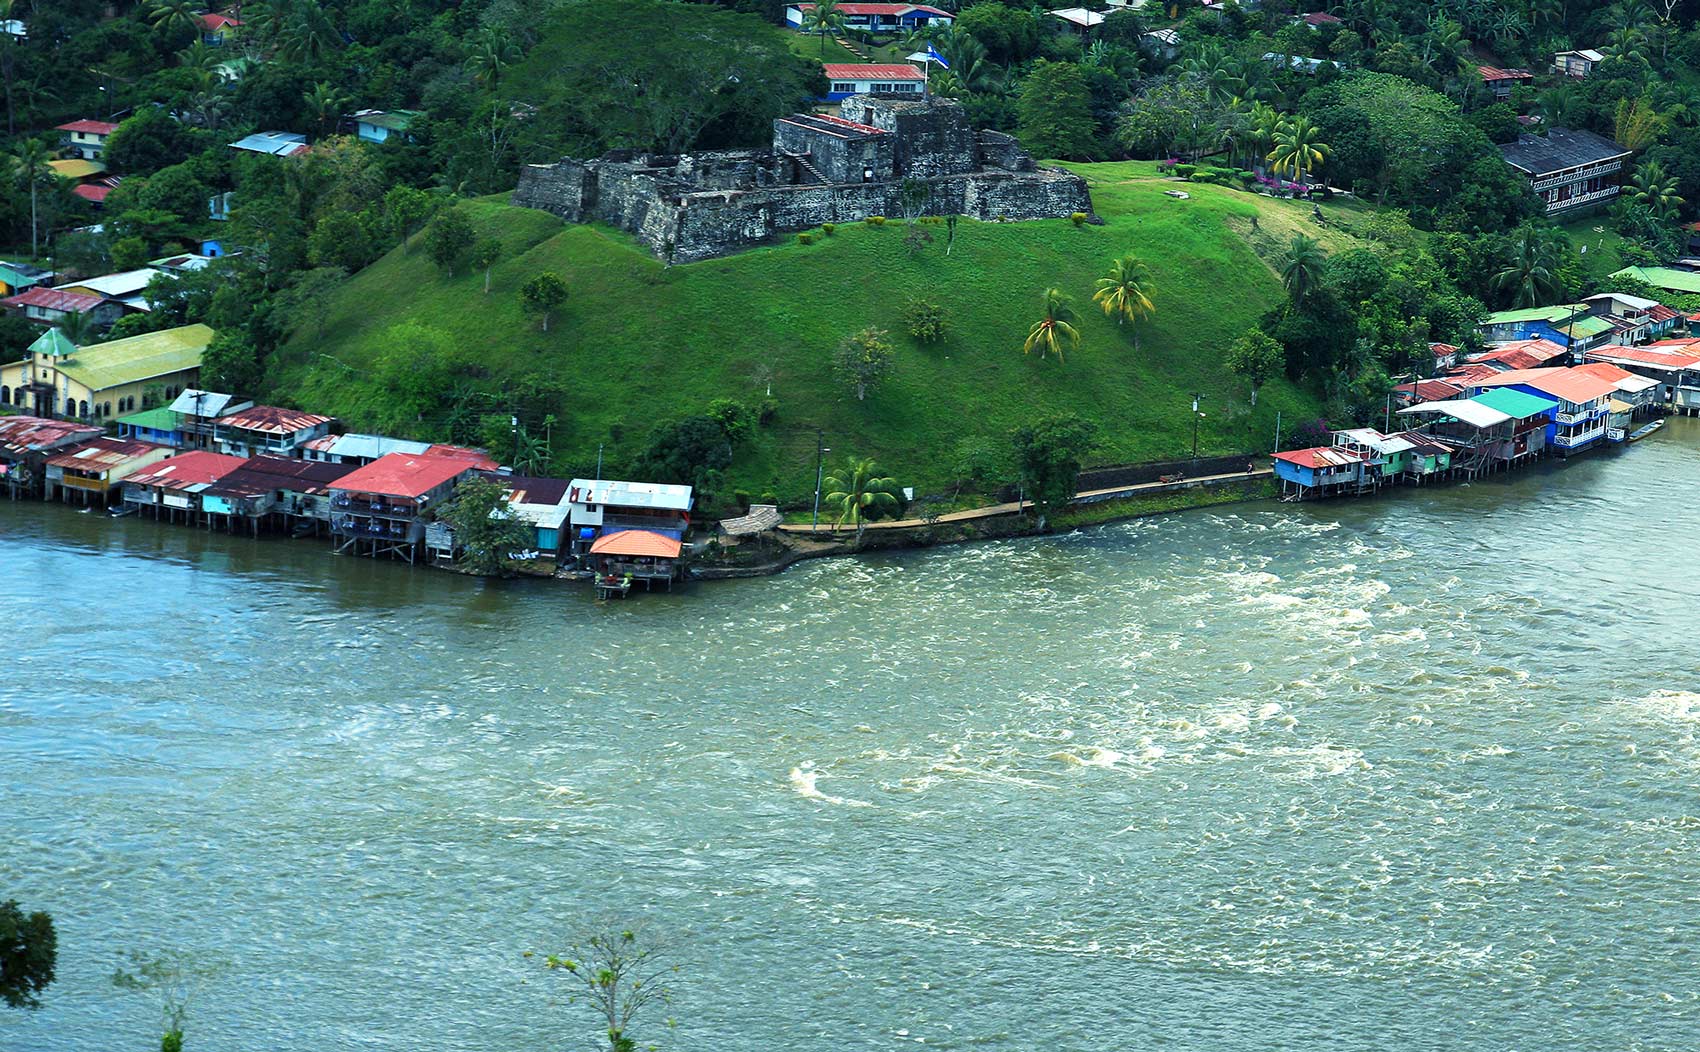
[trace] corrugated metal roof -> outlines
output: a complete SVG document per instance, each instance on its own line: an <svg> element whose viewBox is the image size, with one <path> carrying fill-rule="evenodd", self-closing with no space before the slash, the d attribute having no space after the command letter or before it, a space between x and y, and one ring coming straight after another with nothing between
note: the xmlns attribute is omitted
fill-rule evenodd
<svg viewBox="0 0 1700 1052"><path fill-rule="evenodd" d="M341 491L420 499L434 489L475 469L476 465L466 460L439 456L391 453L356 469L338 481L332 488Z"/></svg>
<svg viewBox="0 0 1700 1052"><path fill-rule="evenodd" d="M1436 414L1448 416L1477 428L1485 428L1508 422L1513 418L1506 413L1476 400L1466 399L1456 399L1444 401L1423 403L1396 411L1401 415Z"/></svg>
<svg viewBox="0 0 1700 1052"><path fill-rule="evenodd" d="M573 503L628 507L656 508L669 510L688 511L693 506L692 487L683 485L602 480L573 479L569 491L569 498Z"/></svg>
<svg viewBox="0 0 1700 1052"><path fill-rule="evenodd" d="M136 270L114 273L68 283L58 287L64 291L82 292L114 298L119 298L139 293L145 290L152 280L163 272L150 268L142 268Z"/></svg>
<svg viewBox="0 0 1700 1052"><path fill-rule="evenodd" d="M1290 462L1302 467L1316 469L1345 466L1361 462L1367 459L1366 454L1330 447L1315 447L1306 449L1280 452L1273 454L1274 459Z"/></svg>
<svg viewBox="0 0 1700 1052"><path fill-rule="evenodd" d="M676 558L680 554L681 541L652 531L637 529L627 529L601 535L592 544L590 553L636 557Z"/></svg>
<svg viewBox="0 0 1700 1052"><path fill-rule="evenodd" d="M129 477L128 482L168 490L181 491L199 487L204 488L228 475L246 463L244 458L197 450L183 453L158 463Z"/></svg>
<svg viewBox="0 0 1700 1052"><path fill-rule="evenodd" d="M253 406L245 409L234 411L218 419L218 426L270 434L287 435L309 430L333 420L329 417L273 406Z"/></svg>
<svg viewBox="0 0 1700 1052"><path fill-rule="evenodd" d="M1593 361L1624 362L1669 371L1679 371L1695 367L1700 361L1700 354L1678 350L1674 347L1660 347L1653 345L1646 347L1628 347L1620 345L1606 345L1586 354L1585 359Z"/></svg>
<svg viewBox="0 0 1700 1052"><path fill-rule="evenodd" d="M1511 419L1521 420L1557 410L1557 403L1552 399L1539 397L1525 392L1502 388L1490 390L1475 396L1469 400L1506 414Z"/></svg>
<svg viewBox="0 0 1700 1052"><path fill-rule="evenodd" d="M61 372L95 391L175 373L200 368L203 352L214 336L214 330L203 324L194 324L83 347L70 359L61 361L58 366Z"/></svg>
<svg viewBox="0 0 1700 1052"><path fill-rule="evenodd" d="M367 460L375 460L391 453L424 454L431 446L427 443L372 434L350 433L339 436L328 436L308 442L308 447L322 450L334 456Z"/></svg>
<svg viewBox="0 0 1700 1052"><path fill-rule="evenodd" d="M82 470L109 470L141 457L161 451L168 451L168 447L140 441L100 437L49 458L46 462L49 466L74 468Z"/></svg>
<svg viewBox="0 0 1700 1052"><path fill-rule="evenodd" d="M103 135L109 135L117 129L118 125L114 123L89 119L79 120L55 126L55 130L76 133Z"/></svg>
<svg viewBox="0 0 1700 1052"><path fill-rule="evenodd" d="M916 66L905 64L822 64L828 80L853 81L921 81L926 79L925 73Z"/></svg>
<svg viewBox="0 0 1700 1052"><path fill-rule="evenodd" d="M195 389L185 389L173 402L169 408L175 413L206 418L215 418L234 410L246 408L253 403L231 394Z"/></svg>
<svg viewBox="0 0 1700 1052"><path fill-rule="evenodd" d="M327 493L332 485L356 469L352 466L266 455L250 459L209 486L207 493L216 496L257 496L274 490L284 490L312 495Z"/></svg>
<svg viewBox="0 0 1700 1052"><path fill-rule="evenodd" d="M0 450L15 456L28 452L40 452L75 442L89 440L102 434L99 427L26 415L22 416L0 416Z"/></svg>
<svg viewBox="0 0 1700 1052"><path fill-rule="evenodd" d="M15 308L33 307L65 313L86 313L107 301L99 296L64 291L37 286L19 294L0 301L0 305Z"/></svg>

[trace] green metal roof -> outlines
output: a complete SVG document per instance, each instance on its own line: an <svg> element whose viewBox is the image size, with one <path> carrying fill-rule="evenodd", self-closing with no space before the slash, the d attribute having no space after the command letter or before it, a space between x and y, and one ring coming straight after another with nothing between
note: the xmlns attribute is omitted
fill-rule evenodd
<svg viewBox="0 0 1700 1052"><path fill-rule="evenodd" d="M1579 318L1573 325L1559 327L1559 331L1564 332L1574 337L1590 337L1611 330L1612 326L1610 322L1602 318L1594 317Z"/></svg>
<svg viewBox="0 0 1700 1052"><path fill-rule="evenodd" d="M58 367L64 374L96 391L200 367L203 352L214 336L214 330L203 324L195 324L80 348L71 359L60 360Z"/></svg>
<svg viewBox="0 0 1700 1052"><path fill-rule="evenodd" d="M420 111L399 109L390 111L371 113L357 116L359 122L394 131L405 131L412 122L421 115Z"/></svg>
<svg viewBox="0 0 1700 1052"><path fill-rule="evenodd" d="M1500 311L1488 315L1483 324L1494 325L1539 321L1555 322L1564 321L1574 314L1580 314L1587 310L1587 304L1561 305Z"/></svg>
<svg viewBox="0 0 1700 1052"><path fill-rule="evenodd" d="M1667 267L1652 267L1630 266L1613 273L1611 277L1629 277L1666 290L1695 294L1700 294L1700 272L1690 271Z"/></svg>
<svg viewBox="0 0 1700 1052"><path fill-rule="evenodd" d="M67 357L75 354L76 348L72 341L63 334L61 330L55 327L47 330L29 346L28 351L32 354L43 354L54 357Z"/></svg>
<svg viewBox="0 0 1700 1052"><path fill-rule="evenodd" d="M167 408L154 408L115 418L117 423L129 425L133 427L168 432L177 430L179 426L178 415Z"/></svg>
<svg viewBox="0 0 1700 1052"><path fill-rule="evenodd" d="M1555 400L1541 397L1508 388L1495 388L1469 399L1488 406L1517 419L1521 419L1555 410L1558 404Z"/></svg>

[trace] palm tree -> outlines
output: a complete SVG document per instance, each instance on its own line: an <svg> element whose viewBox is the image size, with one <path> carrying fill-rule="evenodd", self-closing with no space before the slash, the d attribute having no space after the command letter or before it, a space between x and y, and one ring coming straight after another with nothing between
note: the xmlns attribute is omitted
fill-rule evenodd
<svg viewBox="0 0 1700 1052"><path fill-rule="evenodd" d="M879 476L877 463L871 457L847 462L845 469L824 478L824 485L828 491L825 498L829 504L838 505L837 525L843 525L847 520L856 526L856 544L861 544L867 520L871 517L878 518L887 511L898 507L897 486L895 479Z"/></svg>
<svg viewBox="0 0 1700 1052"><path fill-rule="evenodd" d="M327 125L333 125L341 116L349 102L349 97L329 82L320 82L304 95L304 101L322 136Z"/></svg>
<svg viewBox="0 0 1700 1052"><path fill-rule="evenodd" d="M77 347L83 347L93 342L97 334L97 327L92 313L84 312L72 312L64 315L56 326L64 337Z"/></svg>
<svg viewBox="0 0 1700 1052"><path fill-rule="evenodd" d="M509 66L520 58L520 50L504 34L488 29L474 41L466 60L466 68L476 81L492 92L497 90L501 76Z"/></svg>
<svg viewBox="0 0 1700 1052"><path fill-rule="evenodd" d="M1674 218L1680 205L1684 203L1684 199L1676 194L1677 178L1670 176L1658 161L1648 161L1638 168L1625 195L1629 199L1646 205L1659 220L1669 221Z"/></svg>
<svg viewBox="0 0 1700 1052"><path fill-rule="evenodd" d="M1288 258L1282 270L1283 283L1295 307L1302 307L1305 299L1320 284L1326 256L1319 242L1301 233L1295 236L1289 247Z"/></svg>
<svg viewBox="0 0 1700 1052"><path fill-rule="evenodd" d="M191 96L188 102L188 113L194 123L211 131L216 132L230 113L232 104L228 97L213 91L200 91Z"/></svg>
<svg viewBox="0 0 1700 1052"><path fill-rule="evenodd" d="M1047 288L1042 295L1044 317L1033 325L1023 347L1024 354L1030 353L1037 347L1042 358L1054 353L1059 361L1064 361L1064 345L1077 350L1080 342L1079 332L1073 323L1078 319L1067 298L1058 288Z"/></svg>
<svg viewBox="0 0 1700 1052"><path fill-rule="evenodd" d="M1331 148L1321 140L1319 128L1300 115L1283 122L1276 130L1273 137L1274 145L1267 157L1273 164L1273 169L1278 176L1284 171L1291 173L1294 182L1308 184L1308 176L1331 155Z"/></svg>
<svg viewBox="0 0 1700 1052"><path fill-rule="evenodd" d="M845 16L839 8L837 0L817 0L813 7L804 13L802 21L802 31L815 33L820 38L820 53L824 55L825 41L829 33L836 34L844 32L846 23Z"/></svg>
<svg viewBox="0 0 1700 1052"><path fill-rule="evenodd" d="M314 64L342 46L343 38L319 0L295 0L286 12L273 14L273 25L277 33L278 56L290 62L301 64Z"/></svg>
<svg viewBox="0 0 1700 1052"><path fill-rule="evenodd" d="M1524 228L1513 243L1510 260L1490 280L1491 290L1505 298L1512 309L1533 307L1561 299L1564 289L1558 271L1560 262L1555 240L1535 230Z"/></svg>
<svg viewBox="0 0 1700 1052"><path fill-rule="evenodd" d="M175 34L196 29L199 25L199 5L193 0L152 0L149 6L149 21L158 30L166 34Z"/></svg>
<svg viewBox="0 0 1700 1052"><path fill-rule="evenodd" d="M1149 270L1144 262L1131 254L1113 260L1108 275L1096 281L1096 290L1092 298L1101 306L1106 315L1116 317L1119 326L1130 320L1137 322L1154 314L1154 306L1150 297L1155 288ZM1136 329L1135 340L1136 348L1138 338Z"/></svg>
<svg viewBox="0 0 1700 1052"><path fill-rule="evenodd" d="M10 167L15 179L27 187L30 198L31 220L31 258L39 258L38 243L39 230L37 206L39 188L54 175L48 165L49 151L38 139L24 139L15 149L10 159Z"/></svg>
<svg viewBox="0 0 1700 1052"><path fill-rule="evenodd" d="M1255 102L1249 114L1250 127L1245 136L1246 144L1256 151L1259 156L1267 157L1274 146L1274 137L1283 120L1279 112L1265 102Z"/></svg>

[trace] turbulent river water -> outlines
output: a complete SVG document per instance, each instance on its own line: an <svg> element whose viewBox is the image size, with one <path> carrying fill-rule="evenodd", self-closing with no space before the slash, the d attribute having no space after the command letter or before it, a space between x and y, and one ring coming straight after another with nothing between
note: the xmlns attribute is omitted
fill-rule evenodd
<svg viewBox="0 0 1700 1052"><path fill-rule="evenodd" d="M39 1012L0 1014L0 1048L34 1051L149 1048L158 1006L109 984L119 949L179 947L221 964L188 1016L190 1050L503 1050L586 1047L590 1020L525 950L556 950L592 917L645 923L676 946L675 1028L638 1028L670 1048L738 1052L926 1046L961 1049L1693 1049L1700 1040L1700 621L1692 550L1700 531L1700 426L1676 421L1643 444L1494 481L1311 506L1260 504L1156 518L1059 537L804 565L782 576L596 605L581 587L477 581L339 556L312 542L257 541L31 504L0 504L0 622L6 634L0 710L0 894L54 913L60 932L61 975Z"/></svg>

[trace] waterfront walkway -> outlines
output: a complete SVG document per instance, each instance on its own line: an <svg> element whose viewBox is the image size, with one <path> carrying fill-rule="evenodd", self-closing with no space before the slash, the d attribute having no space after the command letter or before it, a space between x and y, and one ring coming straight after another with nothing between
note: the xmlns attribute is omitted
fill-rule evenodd
<svg viewBox="0 0 1700 1052"><path fill-rule="evenodd" d="M1190 477L1171 482L1156 481L1080 492L1071 500L1070 504L1086 504L1146 494L1179 491L1195 487L1259 481L1274 477L1270 468L1253 471ZM905 529L994 518L1023 512L1034 506L1032 501L1003 503L942 514L936 517L871 522L866 524L866 531ZM777 529L788 534L841 533L855 533L856 526L822 523L818 528L805 524L783 524Z"/></svg>

